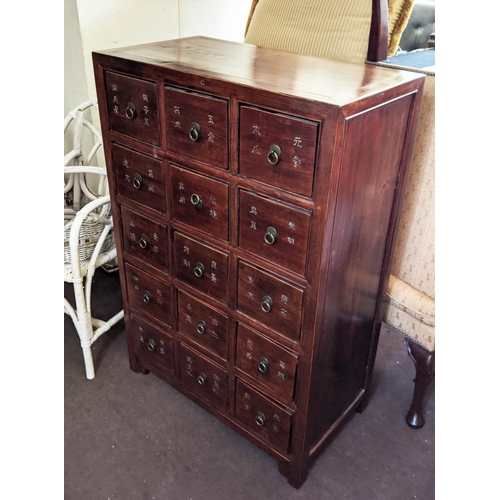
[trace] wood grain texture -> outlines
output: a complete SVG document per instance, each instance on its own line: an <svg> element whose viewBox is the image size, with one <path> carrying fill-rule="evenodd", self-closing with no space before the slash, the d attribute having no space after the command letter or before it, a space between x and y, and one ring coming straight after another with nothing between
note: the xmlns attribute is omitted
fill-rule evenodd
<svg viewBox="0 0 500 500"><path fill-rule="evenodd" d="M152 267L164 274L169 275L169 242L167 225L161 223L153 220L123 206L122 205L120 216L122 234L124 239L123 244L124 253L137 259L143 263Z"/></svg>
<svg viewBox="0 0 500 500"><path fill-rule="evenodd" d="M161 329L135 314L131 314L130 319L129 334L134 346L134 351L138 353L140 357L145 357L151 362L159 366L160 369L170 372L174 372L174 344L172 335L165 328Z"/></svg>
<svg viewBox="0 0 500 500"><path fill-rule="evenodd" d="M314 173L318 124L312 122L241 105L240 111L239 143L239 173L245 176L305 196L311 196ZM273 145L278 145L280 153L276 159L269 155Z"/></svg>
<svg viewBox="0 0 500 500"><path fill-rule="evenodd" d="M158 160L117 144L113 144L112 149L112 159L113 171L116 188L116 194L128 198L157 211L164 213L166 209L165 181L163 171L162 162Z"/></svg>
<svg viewBox="0 0 500 500"><path fill-rule="evenodd" d="M168 150L181 155L196 159L220 168L226 169L228 164L228 134L227 130L228 110L227 101L209 96L166 87L165 92L166 138ZM200 128L195 136L190 136L190 132L196 124Z"/></svg>
<svg viewBox="0 0 500 500"><path fill-rule="evenodd" d="M423 75L360 64L350 64L197 37L95 53L94 63L100 110L115 225L131 369L140 373L152 372L278 460L279 469L294 487L301 487L313 460L366 399L376 352L381 306L390 267L390 260L423 82ZM112 129L106 82L108 73L125 75L134 82L154 84L158 95L159 145L146 141L133 129ZM173 371L137 339L137 323L142 320L156 336L156 329L171 336L173 344ZM141 253L130 233L131 220L149 237L162 228L163 252ZM152 176L153 190L136 188L125 178L123 161L128 160L142 177ZM176 105L188 122L199 120L200 138L194 141L176 127ZM248 149L254 138L255 124L265 141L260 160ZM219 148L211 149L206 126L211 115ZM283 146L275 166L267 158L269 143ZM195 193L203 203L197 209L190 198ZM144 290L150 291L154 300L144 301ZM158 291L169 300L158 305ZM185 204L178 202L186 191Z"/></svg>
<svg viewBox="0 0 500 500"><path fill-rule="evenodd" d="M109 72L106 76L107 105L109 116L109 129L131 136L142 141L158 146L160 141L159 130L158 101L157 87L155 83Z"/></svg>
<svg viewBox="0 0 500 500"><path fill-rule="evenodd" d="M229 337L231 333L229 317L221 311L217 310L187 294L183 292L179 291L178 296L178 331L191 339L199 345L224 359L228 358L228 349Z"/></svg>
<svg viewBox="0 0 500 500"><path fill-rule="evenodd" d="M170 170L170 197L172 201L172 218L190 225L194 228L224 240L228 240L229 216L229 185L172 164Z"/></svg>

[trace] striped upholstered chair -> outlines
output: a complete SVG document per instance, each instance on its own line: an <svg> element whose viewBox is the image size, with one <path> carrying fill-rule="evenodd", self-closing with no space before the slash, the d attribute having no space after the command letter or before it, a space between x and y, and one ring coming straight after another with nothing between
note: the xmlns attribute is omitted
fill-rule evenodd
<svg viewBox="0 0 500 500"><path fill-rule="evenodd" d="M415 388L412 403L405 420L411 427L418 428L424 426L423 406L424 394L434 375L434 144L434 75L430 74L426 78L420 115L403 209L387 293L387 306L382 319L404 334L409 354L416 366ZM245 43L353 62L382 61L396 53L400 38L410 16L414 0L253 0L246 28Z"/></svg>

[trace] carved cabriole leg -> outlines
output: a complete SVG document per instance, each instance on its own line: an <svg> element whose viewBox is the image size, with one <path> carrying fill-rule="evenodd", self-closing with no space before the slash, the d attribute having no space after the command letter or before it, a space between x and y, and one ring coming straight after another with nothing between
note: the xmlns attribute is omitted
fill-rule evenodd
<svg viewBox="0 0 500 500"><path fill-rule="evenodd" d="M416 375L414 381L415 384L413 398L409 411L406 417L406 421L409 426L413 428L418 429L424 426L425 422L423 414L423 402L426 391L434 377L434 361L435 353L428 351L419 345L408 339L404 339L407 346L408 353L415 365L416 371Z"/></svg>

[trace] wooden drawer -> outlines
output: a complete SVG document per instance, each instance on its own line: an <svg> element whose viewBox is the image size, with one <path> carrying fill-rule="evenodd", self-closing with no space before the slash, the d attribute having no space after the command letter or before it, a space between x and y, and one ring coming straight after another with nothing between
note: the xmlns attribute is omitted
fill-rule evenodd
<svg viewBox="0 0 500 500"><path fill-rule="evenodd" d="M171 184L172 218L223 240L228 240L229 210L229 188L227 184L173 165L171 165Z"/></svg>
<svg viewBox="0 0 500 500"><path fill-rule="evenodd" d="M281 406L272 400L243 382L237 378L236 381L236 394L235 417L247 428L254 434L275 449L284 454L288 452L290 440L293 412L292 410Z"/></svg>
<svg viewBox="0 0 500 500"><path fill-rule="evenodd" d="M239 203L239 247L267 260L303 276L305 272L310 221L311 213L282 203L240 190Z"/></svg>
<svg viewBox="0 0 500 500"><path fill-rule="evenodd" d="M156 268L165 274L169 274L168 265L168 241L167 226L143 216L121 205L121 217L123 240L123 249L126 254L131 255Z"/></svg>
<svg viewBox="0 0 500 500"><path fill-rule="evenodd" d="M178 303L179 331L203 347L224 359L227 359L228 344L230 323L228 316L181 291L178 291Z"/></svg>
<svg viewBox="0 0 500 500"><path fill-rule="evenodd" d="M173 372L174 363L173 352L173 340L171 335L165 331L158 328L142 318L131 313L128 331L131 338L136 353L149 361L170 372Z"/></svg>
<svg viewBox="0 0 500 500"><path fill-rule="evenodd" d="M239 173L250 178L305 196L311 196L312 192L315 162L318 127L317 123L297 118L269 112L246 106L240 106L240 124L239 137L240 141L239 160ZM273 148L278 154L271 153Z"/></svg>
<svg viewBox="0 0 500 500"><path fill-rule="evenodd" d="M152 209L164 213L165 211L165 185L162 165L161 161L116 144L112 144L113 170L117 193L118 194Z"/></svg>
<svg viewBox="0 0 500 500"><path fill-rule="evenodd" d="M121 75L109 71L105 73L107 103L110 129L156 146L160 144L160 133L158 111L158 99L156 83Z"/></svg>
<svg viewBox="0 0 500 500"><path fill-rule="evenodd" d="M303 288L281 279L240 260L238 267L238 290L237 307L240 312L293 340L298 340L300 335L303 301Z"/></svg>
<svg viewBox="0 0 500 500"><path fill-rule="evenodd" d="M226 100L205 95L173 88L165 87L165 95L167 142L168 151L200 161L222 169L228 169L228 105Z"/></svg>
<svg viewBox="0 0 500 500"><path fill-rule="evenodd" d="M175 277L198 290L220 301L227 303L229 291L228 290L228 254L213 247L197 241L176 231L174 234L174 260L173 265Z"/></svg>
<svg viewBox="0 0 500 500"><path fill-rule="evenodd" d="M170 326L172 325L172 296L171 285L167 284L153 276L125 262L125 274L127 286L127 294L129 307L138 313Z"/></svg>
<svg viewBox="0 0 500 500"><path fill-rule="evenodd" d="M227 411L228 405L228 376L227 371L222 368L187 346L179 342L180 381L194 393L209 402L223 411Z"/></svg>
<svg viewBox="0 0 500 500"><path fill-rule="evenodd" d="M264 337L254 330L242 324L239 324L237 334L236 366L277 395L292 401L294 396L295 381L298 358L297 354Z"/></svg>

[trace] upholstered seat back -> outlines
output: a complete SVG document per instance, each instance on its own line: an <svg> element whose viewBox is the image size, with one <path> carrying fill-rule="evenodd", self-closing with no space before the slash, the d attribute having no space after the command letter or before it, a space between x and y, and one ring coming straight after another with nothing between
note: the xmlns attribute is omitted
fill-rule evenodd
<svg viewBox="0 0 500 500"><path fill-rule="evenodd" d="M354 62L364 62L367 58L372 12L372 0L258 0L246 33L245 42L251 44L323 57Z"/></svg>
<svg viewBox="0 0 500 500"><path fill-rule="evenodd" d="M406 190L397 237L395 244L394 254L387 294L389 299L384 316L385 321L406 335L406 336L432 353L435 348L435 162L435 76L430 75L426 77L410 166Z"/></svg>
<svg viewBox="0 0 500 500"><path fill-rule="evenodd" d="M391 273L431 298L435 298L435 172L435 76L427 76L426 78L409 171L406 190L395 248Z"/></svg>

